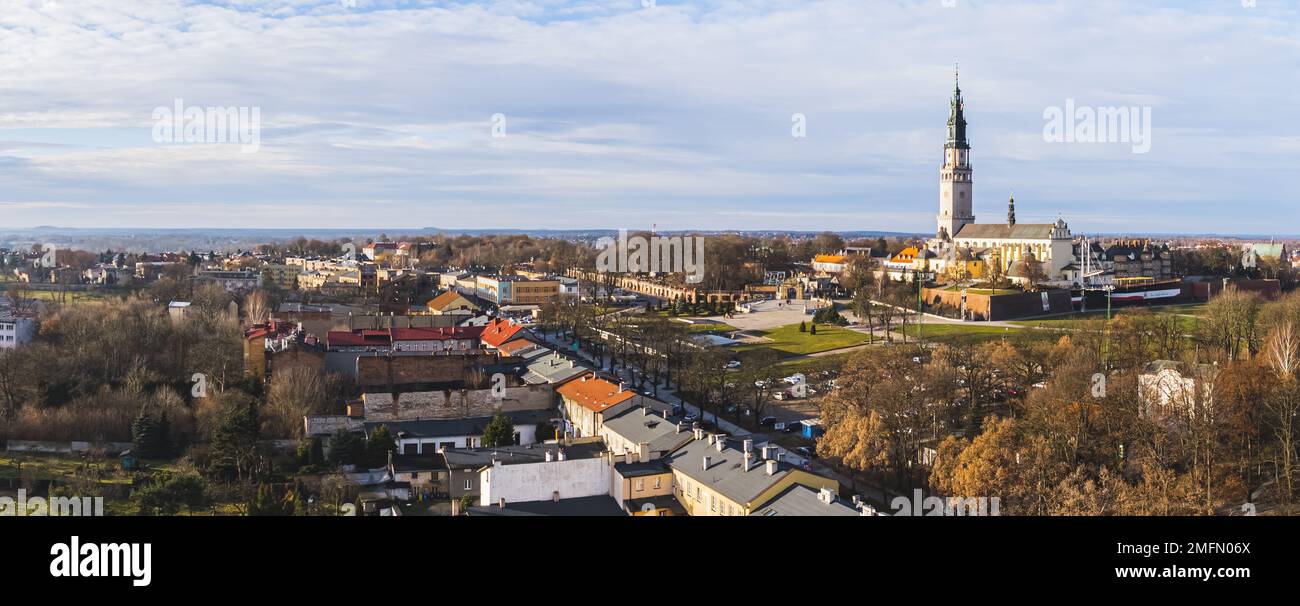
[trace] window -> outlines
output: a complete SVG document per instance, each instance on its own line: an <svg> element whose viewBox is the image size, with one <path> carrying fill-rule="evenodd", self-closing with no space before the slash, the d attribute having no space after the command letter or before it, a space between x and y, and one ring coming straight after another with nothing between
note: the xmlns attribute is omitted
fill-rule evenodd
<svg viewBox="0 0 1300 606"><path fill-rule="evenodd" d="M464 490L472 490L473 488L473 482L472 478L466 478L464 488Z"/></svg>
<svg viewBox="0 0 1300 606"><path fill-rule="evenodd" d="M635 490L639 492L644 490L644 479L638 478L636 481L636 486Z"/></svg>
<svg viewBox="0 0 1300 606"><path fill-rule="evenodd" d="M655 477L654 480L654 486L653 484L654 489L660 489L661 487L661 477Z"/></svg>

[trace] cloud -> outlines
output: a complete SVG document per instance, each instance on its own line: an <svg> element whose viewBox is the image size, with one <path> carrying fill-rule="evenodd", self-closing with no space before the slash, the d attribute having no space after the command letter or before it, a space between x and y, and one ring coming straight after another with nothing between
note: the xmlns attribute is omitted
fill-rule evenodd
<svg viewBox="0 0 1300 606"><path fill-rule="evenodd" d="M1300 75L1300 17L1294 7L1265 3L1248 10L1230 2L1090 3L958 0L954 9L930 0L867 4L856 0L723 2L553 1L442 2L305 0L122 3L110 0L48 3L31 0L0 16L0 204L10 225L241 227L272 217L278 224L320 227L611 227L932 230L952 66L960 61L973 149L977 216L999 216L1012 189L1023 217L1064 215L1076 230L1276 232L1300 217L1289 194L1300 133L1294 115L1294 83ZM1151 153L1133 155L1126 144L1053 144L1043 141L1043 110L1069 100L1088 106L1151 106L1153 129ZM223 144L155 144L150 137L153 111L181 99L188 105L260 108L261 147L254 155ZM807 117L807 138L791 137L791 115ZM493 138L492 115L505 115L505 138ZM84 206L20 206L30 200L56 200Z"/></svg>

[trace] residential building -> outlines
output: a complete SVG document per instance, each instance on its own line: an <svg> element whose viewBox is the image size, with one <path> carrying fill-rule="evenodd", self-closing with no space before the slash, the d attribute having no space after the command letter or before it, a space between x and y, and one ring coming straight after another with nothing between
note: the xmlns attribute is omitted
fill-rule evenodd
<svg viewBox="0 0 1300 606"><path fill-rule="evenodd" d="M561 396L566 419L566 434L575 437L599 436L604 419L604 413L620 404L633 400L636 395L634 391L627 389L621 384L616 384L598 377L595 373L590 372L570 380L556 388L556 393ZM626 408L617 408L615 413L620 413Z"/></svg>
<svg viewBox="0 0 1300 606"><path fill-rule="evenodd" d="M755 451L752 439L735 440L721 434L709 434L697 429L693 431L693 440L666 457L674 475L674 488L677 498L689 515L731 516L755 514L782 495L792 486L800 485L819 491L826 489L838 492L837 480L816 475L782 460L780 450L773 446L763 446Z"/></svg>
<svg viewBox="0 0 1300 606"><path fill-rule="evenodd" d="M31 341L37 333L38 323L34 318L24 315L16 314L11 311L0 310L0 349L14 349Z"/></svg>
<svg viewBox="0 0 1300 606"><path fill-rule="evenodd" d="M500 452L492 458L492 463L480 472L480 506L529 502L548 501L609 495L612 461L605 453L604 447L599 441L566 445L554 444L537 445L542 456L540 460L533 457L516 457L517 450Z"/></svg>
<svg viewBox="0 0 1300 606"><path fill-rule="evenodd" d="M1139 394L1139 416L1151 419L1162 419L1198 416L1209 410L1213 402L1215 381L1220 370L1218 366L1209 364L1192 364L1168 360L1157 360L1148 364L1138 376Z"/></svg>
<svg viewBox="0 0 1300 606"><path fill-rule="evenodd" d="M482 311L480 306L456 290L448 290L426 303L430 313L437 315L452 314L473 316Z"/></svg>

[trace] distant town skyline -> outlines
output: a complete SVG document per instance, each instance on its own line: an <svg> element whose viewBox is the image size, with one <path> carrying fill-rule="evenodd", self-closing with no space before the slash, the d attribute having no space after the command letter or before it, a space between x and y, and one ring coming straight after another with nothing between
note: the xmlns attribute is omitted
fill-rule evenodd
<svg viewBox="0 0 1300 606"><path fill-rule="evenodd" d="M608 229L932 232L954 64L959 62L974 175L974 214L981 224L999 220L1013 191L1020 221L1044 224L1064 216L1075 233L1277 235L1300 233L1292 176L1300 142L1293 84L1300 79L1300 7L1261 0L1252 8L1233 2L894 2L650 2L475 2L290 1L219 3L165 1L137 7L90 0L73 7L36 1L0 14L7 35L0 54L0 222L10 228L52 225L80 228L323 228L364 230L477 229ZM1052 109L1138 108L1150 113L1150 146L1143 154L1125 142L1052 141L1043 131ZM226 141L185 141L187 109L232 108ZM256 128L257 141L238 140L240 122Z"/></svg>

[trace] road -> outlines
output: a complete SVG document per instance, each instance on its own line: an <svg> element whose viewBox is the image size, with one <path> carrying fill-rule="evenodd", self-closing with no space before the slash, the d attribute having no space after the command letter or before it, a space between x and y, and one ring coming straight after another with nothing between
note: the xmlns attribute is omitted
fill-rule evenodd
<svg viewBox="0 0 1300 606"><path fill-rule="evenodd" d="M757 445L766 442L779 448L783 459L799 466L807 464L812 471L818 474L835 479L843 485L853 487L865 498L877 504L888 504L890 499L898 494L891 491L889 494L877 487L863 485L827 466L815 459L809 460L778 445L769 434L751 432L743 427L721 417L716 417L716 426L722 431L732 436L739 437L751 436ZM533 335L549 346L568 355L574 355L596 367L595 361L584 352L574 350L572 341L568 339L557 339L556 335L534 330ZM658 386L658 390L642 390L657 394L655 398L666 403L680 406L686 411L694 414L699 418L704 419L704 412L701 408L682 399L663 381ZM612 373L632 383L634 378L628 368L616 373ZM607 372L612 372L607 368L601 368ZM710 412L710 419L715 418Z"/></svg>

